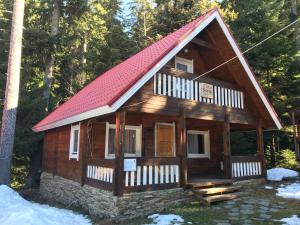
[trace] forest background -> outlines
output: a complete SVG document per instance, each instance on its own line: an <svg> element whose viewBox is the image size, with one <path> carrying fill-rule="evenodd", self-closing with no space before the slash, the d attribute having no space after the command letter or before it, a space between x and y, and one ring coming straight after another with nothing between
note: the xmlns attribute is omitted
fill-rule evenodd
<svg viewBox="0 0 300 225"><path fill-rule="evenodd" d="M43 138L43 133L34 133L30 128L55 108L72 96L88 83L107 70L152 43L202 14L217 5L231 28L242 50L245 50L279 30L299 17L300 9L300 0L225 0L221 1L209 0L58 0L26 0L25 10L20 94L14 148L12 174L12 186L16 188L31 184L29 177L34 166L35 159L39 159L41 154ZM282 166L300 169L294 158L291 122L288 112L292 109L300 106L300 21L251 51L245 55L283 122L285 126L281 131L271 130L264 132L264 140L269 167ZM6 77L12 12L12 0L0 0L0 115L2 115ZM255 132L232 133L232 154L237 154L242 151L251 153L256 150ZM235 149L235 141L243 139L246 144Z"/></svg>

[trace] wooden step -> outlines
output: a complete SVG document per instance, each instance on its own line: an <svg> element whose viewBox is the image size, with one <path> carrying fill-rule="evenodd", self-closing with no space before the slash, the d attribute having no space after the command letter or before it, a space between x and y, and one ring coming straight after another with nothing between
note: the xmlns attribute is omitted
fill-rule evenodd
<svg viewBox="0 0 300 225"><path fill-rule="evenodd" d="M203 189L197 189L193 190L194 194L199 195L203 195L201 196L207 195L211 195L220 194L236 192L236 191L240 190L240 187L238 186L228 186L226 187L214 187Z"/></svg>
<svg viewBox="0 0 300 225"><path fill-rule="evenodd" d="M216 195L204 197L200 198L200 200L206 202L207 204L211 204L211 203L223 201L235 199L235 198L239 197L239 194L237 193L233 193L235 194L228 194Z"/></svg>
<svg viewBox="0 0 300 225"><path fill-rule="evenodd" d="M187 184L187 188L201 189L206 188L217 186L226 185L231 185L233 182L233 180L227 179L222 179L224 180L209 181L193 182L191 182Z"/></svg>

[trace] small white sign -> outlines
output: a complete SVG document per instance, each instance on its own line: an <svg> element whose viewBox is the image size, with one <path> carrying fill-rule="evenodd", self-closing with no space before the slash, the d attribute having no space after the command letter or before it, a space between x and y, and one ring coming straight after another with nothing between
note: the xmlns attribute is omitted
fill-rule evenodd
<svg viewBox="0 0 300 225"><path fill-rule="evenodd" d="M124 169L125 173L127 171L136 171L137 166L136 159L124 159Z"/></svg>
<svg viewBox="0 0 300 225"><path fill-rule="evenodd" d="M211 98L209 99L213 98L213 85L205 83L201 83L201 96L207 98Z"/></svg>

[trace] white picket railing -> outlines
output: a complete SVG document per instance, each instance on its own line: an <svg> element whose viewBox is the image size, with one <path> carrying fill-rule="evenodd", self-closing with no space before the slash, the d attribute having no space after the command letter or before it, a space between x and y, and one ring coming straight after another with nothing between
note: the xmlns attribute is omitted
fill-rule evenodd
<svg viewBox="0 0 300 225"><path fill-rule="evenodd" d="M87 178L98 180L110 183L114 182L113 181L113 168L109 168L97 166L91 165L87 165Z"/></svg>
<svg viewBox="0 0 300 225"><path fill-rule="evenodd" d="M246 161L242 160L244 161L238 162L239 161L232 162L232 177L235 178L247 177L256 176L261 176L262 174L261 162L257 160L258 161Z"/></svg>
<svg viewBox="0 0 300 225"><path fill-rule="evenodd" d="M241 91L219 86L213 85L213 92L211 98L203 97L202 92L201 86L203 83L179 77L169 75L160 73L157 73L154 77L154 94L162 95L184 99L191 100L213 104L216 104L224 106L237 108L242 109L244 108L244 99L243 92Z"/></svg>
<svg viewBox="0 0 300 225"><path fill-rule="evenodd" d="M125 175L125 185L126 187L131 186L142 186L149 185L170 184L174 184L179 183L179 166L177 165L140 165L142 166L137 166L137 170L135 171L126 172Z"/></svg>

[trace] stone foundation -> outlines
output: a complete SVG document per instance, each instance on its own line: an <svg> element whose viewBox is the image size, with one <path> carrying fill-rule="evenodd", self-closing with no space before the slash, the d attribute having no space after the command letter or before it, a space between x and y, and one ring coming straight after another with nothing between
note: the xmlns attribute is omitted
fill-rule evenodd
<svg viewBox="0 0 300 225"><path fill-rule="evenodd" d="M187 191L185 191L181 188L178 188L162 190L141 192L136 192L125 194L121 197L113 196L112 192L107 191L92 187L88 185L81 186L79 183L57 176L47 173L42 173L40 188L40 192L42 196L53 201L59 202L67 206L70 205L73 207L79 207L87 211L91 215L97 217L107 217L119 220L133 218L147 215L155 212L159 212L171 205L179 204L187 201L191 198Z"/></svg>

